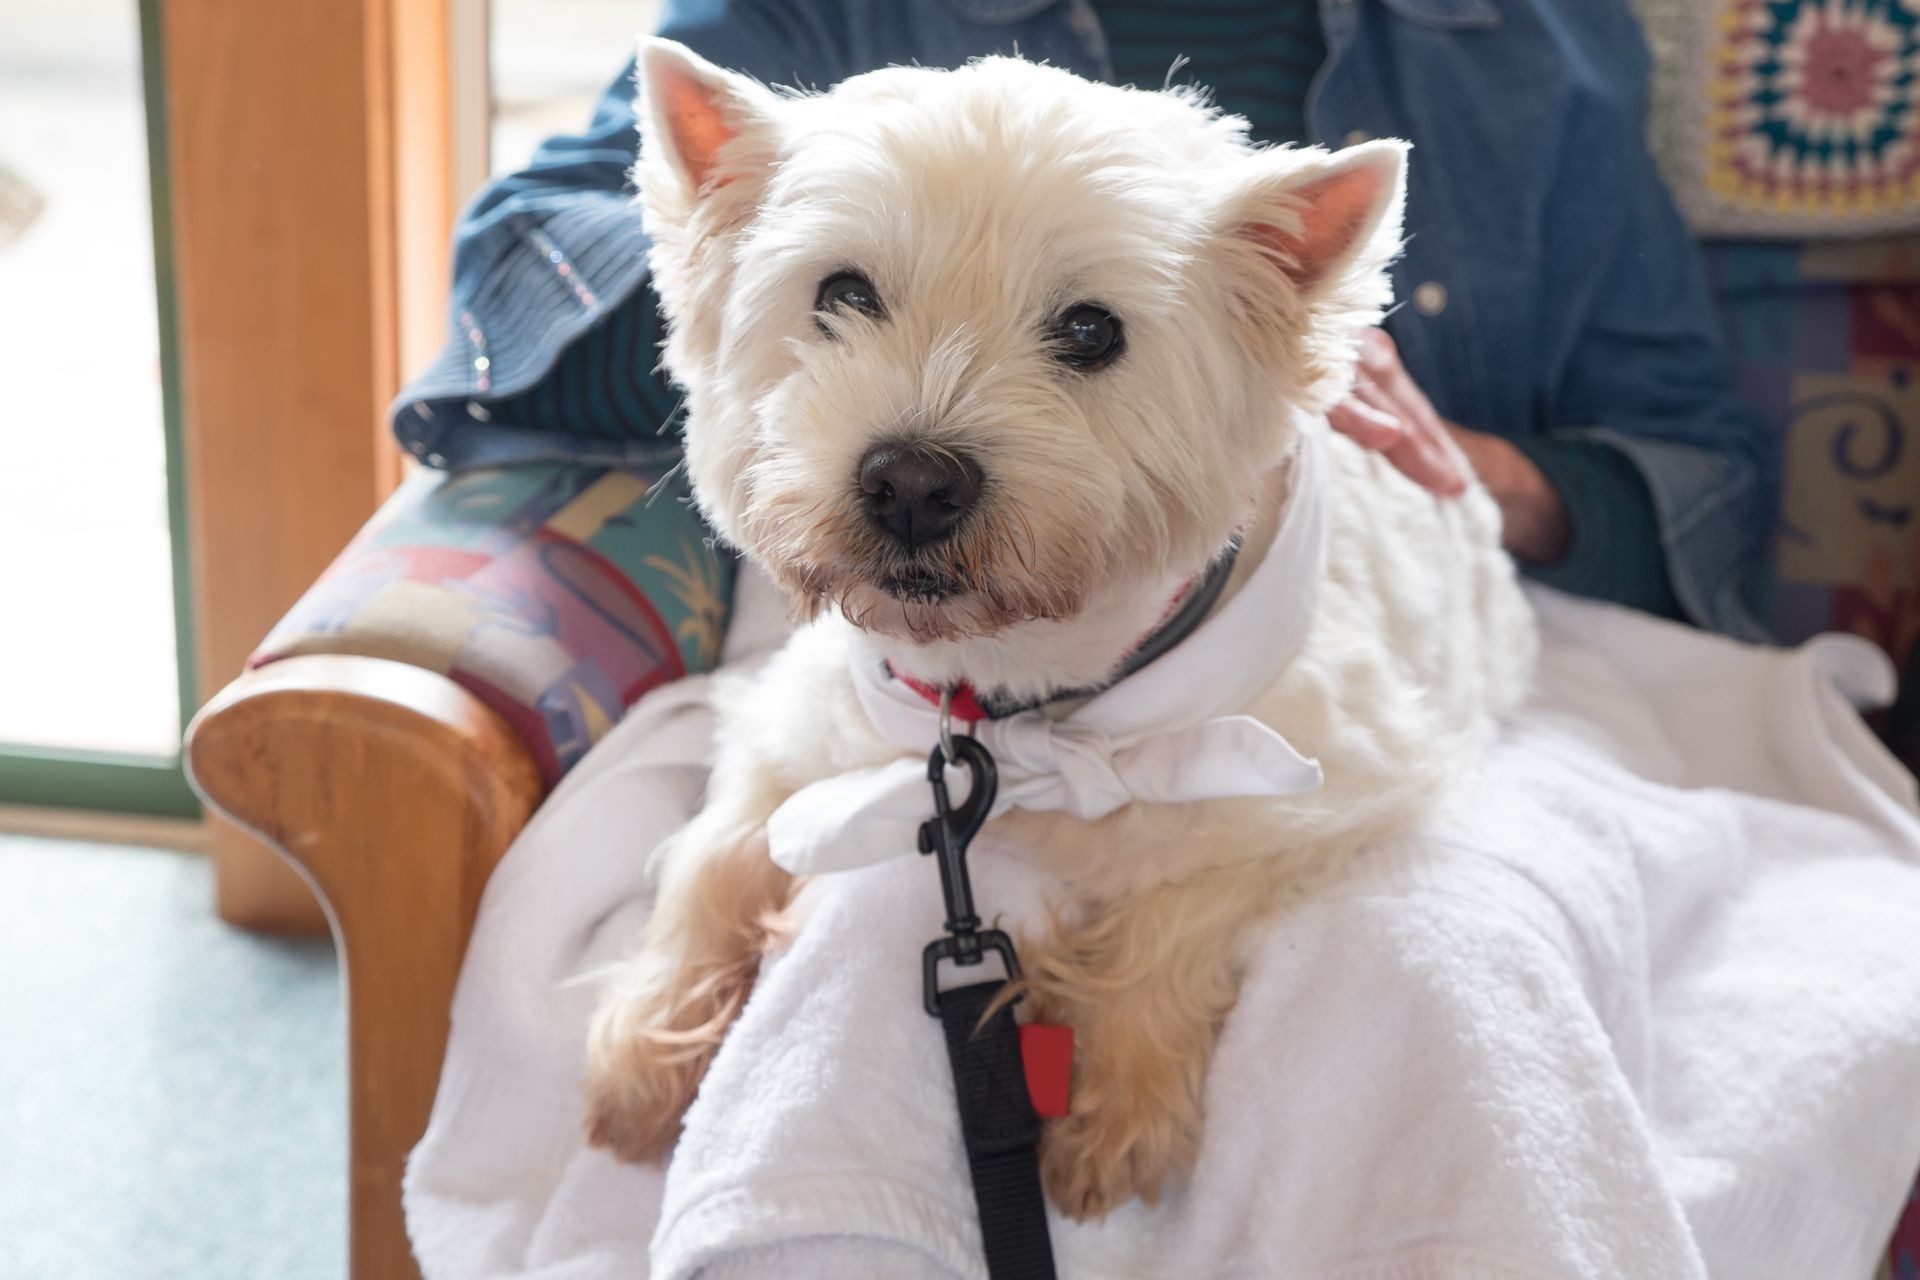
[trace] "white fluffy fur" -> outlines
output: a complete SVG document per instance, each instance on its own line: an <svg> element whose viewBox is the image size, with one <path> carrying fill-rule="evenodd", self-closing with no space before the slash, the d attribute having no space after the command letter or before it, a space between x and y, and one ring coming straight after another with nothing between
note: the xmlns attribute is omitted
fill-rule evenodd
<svg viewBox="0 0 1920 1280"><path fill-rule="evenodd" d="M994 57L953 72L895 68L856 77L826 95L779 95L656 40L643 49L642 185L656 280L672 323L666 363L689 393L688 460L701 507L721 534L775 573L810 619L763 674L724 700L720 759L706 810L661 853L661 900L646 948L612 986L593 1033L588 1082L594 1137L634 1158L663 1150L794 889L765 859L764 818L800 785L894 755L867 726L845 673L849 644L867 646L917 678L1022 696L1097 682L1237 529L1249 535L1238 571L1256 562L1287 497L1290 405L1321 413L1349 389L1356 336L1389 301L1384 268L1398 248L1404 146L1386 141L1344 151L1250 148L1243 124L1187 92L1149 93L1091 84L1046 66ZM1049 1190L1070 1212L1099 1213L1130 1194L1155 1195L1191 1158L1207 1053L1233 996L1238 942L1345 855L1410 823L1525 691L1534 633L1485 494L1440 502L1337 436L1332 442L1330 558L1307 641L1279 680L1247 708L1324 765L1326 787L1304 798L1125 808L1101 822L1016 811L997 821L1069 886L1050 936L1022 940L1034 1005L1080 1030L1072 1115L1050 1126L1043 1161ZM903 603L876 586L904 555L875 537L858 507L856 464L875 440L903 435L969 451L986 469L985 488L958 535L927 554L968 591ZM1045 348L1045 323L1083 300L1122 317L1125 353L1096 373L1063 368ZM887 314L817 321L812 306L821 279L849 268L873 280Z"/></svg>

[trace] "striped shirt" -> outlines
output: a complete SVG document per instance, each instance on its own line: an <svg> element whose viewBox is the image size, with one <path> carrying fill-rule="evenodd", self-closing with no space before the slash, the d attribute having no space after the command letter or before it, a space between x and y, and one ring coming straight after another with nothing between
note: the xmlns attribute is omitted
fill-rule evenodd
<svg viewBox="0 0 1920 1280"><path fill-rule="evenodd" d="M1308 91L1328 52L1315 0L1190 0L1172 5L1163 0L1099 0L1098 13L1118 81L1155 90L1170 84L1191 83L1209 86L1222 109L1248 118L1256 142L1297 143L1309 140L1305 109Z"/></svg>

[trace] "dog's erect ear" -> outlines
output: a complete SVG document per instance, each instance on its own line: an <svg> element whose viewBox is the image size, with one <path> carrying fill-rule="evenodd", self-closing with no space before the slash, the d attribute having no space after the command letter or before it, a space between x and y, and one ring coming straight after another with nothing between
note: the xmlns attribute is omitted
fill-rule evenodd
<svg viewBox="0 0 1920 1280"><path fill-rule="evenodd" d="M775 95L756 81L713 65L675 41L648 36L641 41L638 62L639 99L637 115L642 136L641 186L653 206L659 182L671 181L680 188L675 194L691 205L734 183L757 185L773 159Z"/></svg>
<svg viewBox="0 0 1920 1280"><path fill-rule="evenodd" d="M1381 270L1399 250L1407 143L1380 139L1307 160L1287 151L1261 152L1254 157L1257 167L1279 171L1258 174L1229 204L1233 233L1249 241L1280 268L1308 302Z"/></svg>

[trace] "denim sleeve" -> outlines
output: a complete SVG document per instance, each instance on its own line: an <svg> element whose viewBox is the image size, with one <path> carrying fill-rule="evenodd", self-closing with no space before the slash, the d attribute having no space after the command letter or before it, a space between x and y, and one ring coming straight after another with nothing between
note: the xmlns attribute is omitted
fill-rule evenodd
<svg viewBox="0 0 1920 1280"><path fill-rule="evenodd" d="M1677 619L1684 615L1674 592L1650 487L1637 469L1619 450L1591 441L1519 437L1512 442L1533 461L1559 493L1567 507L1572 534L1564 556L1552 565L1527 566L1528 575L1550 586L1592 598L1623 604L1658 616Z"/></svg>
<svg viewBox="0 0 1920 1280"><path fill-rule="evenodd" d="M1547 398L1547 440L1585 444L1587 464L1564 454L1561 483L1569 466L1630 464L1651 497L1650 512L1674 595L1685 616L1698 625L1749 640L1765 638L1754 608L1761 591L1775 504L1777 441L1757 411L1736 396L1696 242L1669 199L1641 137L1640 102L1600 100L1570 123L1553 198L1545 211L1552 275L1546 297L1546 325L1576 317L1564 335ZM1576 541L1596 514L1574 507Z"/></svg>
<svg viewBox="0 0 1920 1280"><path fill-rule="evenodd" d="M666 434L676 398L656 369L661 326L647 277L645 239L629 176L638 143L633 105L634 62L630 59L602 96L586 130L545 141L524 169L494 180L482 190L456 227L448 342L433 363L403 390L393 408L393 428L402 447L431 466L464 468L551 459L611 465L656 466L678 447ZM836 0L667 0L660 30L717 63L776 84L830 83L846 75L847 19Z"/></svg>

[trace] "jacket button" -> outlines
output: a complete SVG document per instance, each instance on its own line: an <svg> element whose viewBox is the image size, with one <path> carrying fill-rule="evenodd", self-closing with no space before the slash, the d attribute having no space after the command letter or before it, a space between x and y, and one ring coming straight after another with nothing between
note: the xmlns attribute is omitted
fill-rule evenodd
<svg viewBox="0 0 1920 1280"><path fill-rule="evenodd" d="M1448 300L1447 289L1441 284L1433 280L1418 285L1413 292L1412 299L1414 306L1418 312L1425 316L1431 317L1439 315L1445 310Z"/></svg>
<svg viewBox="0 0 1920 1280"><path fill-rule="evenodd" d="M1342 140L1342 145L1349 147L1359 145L1372 140L1373 135L1364 130L1355 129L1346 134Z"/></svg>

